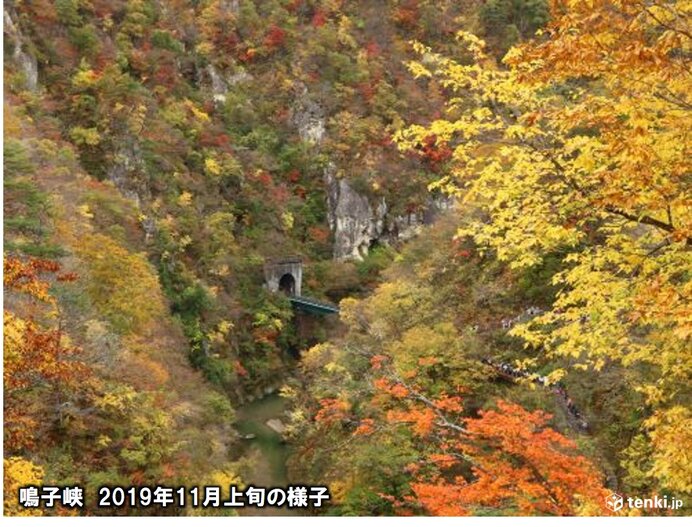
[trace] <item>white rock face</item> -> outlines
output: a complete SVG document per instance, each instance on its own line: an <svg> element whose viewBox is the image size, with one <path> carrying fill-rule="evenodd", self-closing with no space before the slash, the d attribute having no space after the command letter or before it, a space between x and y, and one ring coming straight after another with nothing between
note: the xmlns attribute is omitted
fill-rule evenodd
<svg viewBox="0 0 692 527"><path fill-rule="evenodd" d="M372 243L380 237L384 231L387 206L383 199L373 209L368 198L354 191L348 182L335 176L335 166L331 163L325 170L324 177L327 188L328 210L328 217L330 228L334 235L334 258L338 260L346 260L351 259L362 260L367 254Z"/></svg>
<svg viewBox="0 0 692 527"><path fill-rule="evenodd" d="M137 137L130 135L123 138L118 146L112 163L108 168L106 173L109 180L113 182L123 196L134 201L139 208L143 202L147 203L150 199L149 184L146 164L143 157L141 146Z"/></svg>
<svg viewBox="0 0 692 527"><path fill-rule="evenodd" d="M25 40L21 32L12 19L8 11L4 9L4 31L5 35L12 43L14 48L12 58L24 75L27 89L31 91L36 91L38 87L38 67L36 58L32 55L24 50L24 44Z"/></svg>
<svg viewBox="0 0 692 527"><path fill-rule="evenodd" d="M219 106L223 105L226 101L229 88L238 84L252 80L252 76L242 69L231 75L224 77L214 65L210 64L204 67L205 79L210 85L212 93L213 101Z"/></svg>
<svg viewBox="0 0 692 527"><path fill-rule="evenodd" d="M206 72L210 80L214 102L220 104L225 103L228 90L228 87L226 82L213 65L209 64L206 68Z"/></svg>
<svg viewBox="0 0 692 527"><path fill-rule="evenodd" d="M324 138L326 130L324 111L321 106L310 98L306 87L302 84L298 86L298 94L294 106L291 111L290 122L297 128L299 136L302 140L316 145L321 144Z"/></svg>
<svg viewBox="0 0 692 527"><path fill-rule="evenodd" d="M328 198L328 220L334 236L334 258L338 260L363 260L374 242L389 244L398 241L406 241L418 235L425 225L429 225L442 213L452 208L454 204L453 200L448 198L431 198L423 212L396 216L389 214L387 203L383 197L374 208L369 199L353 190L347 181L336 177L334 165L330 165L325 171L325 180Z"/></svg>

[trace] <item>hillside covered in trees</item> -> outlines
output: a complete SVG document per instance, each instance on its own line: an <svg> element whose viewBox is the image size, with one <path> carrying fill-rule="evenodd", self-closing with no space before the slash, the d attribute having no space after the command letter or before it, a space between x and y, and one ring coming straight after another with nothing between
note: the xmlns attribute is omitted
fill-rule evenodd
<svg viewBox="0 0 692 527"><path fill-rule="evenodd" d="M100 487L200 487L318 485L330 489L324 506L274 512L316 515L686 515L692 502L692 374L690 108L691 3L679 0L110 0L15 0L4 4L4 512L8 515L245 515L271 511L180 506L99 508L96 501ZM21 487L83 486L84 507L26 507L18 502ZM300 266L300 275L289 275L271 286L271 266L284 260ZM670 498L665 506L633 506L632 499ZM300 310L303 305L327 307L321 314Z"/></svg>

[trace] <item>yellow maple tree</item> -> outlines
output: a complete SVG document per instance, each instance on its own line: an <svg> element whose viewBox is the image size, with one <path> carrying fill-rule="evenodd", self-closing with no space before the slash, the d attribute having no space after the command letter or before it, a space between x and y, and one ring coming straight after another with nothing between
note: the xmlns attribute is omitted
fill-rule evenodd
<svg viewBox="0 0 692 527"><path fill-rule="evenodd" d="M646 394L650 417L643 424L653 447L651 475L667 488L687 492L692 488L692 466L685 456L671 463L676 451L668 430L690 430L690 413L674 410L689 403L689 382L692 375L690 285L692 229L689 140L692 127L689 59L691 3L683 1L553 0L552 21L542 35L509 51L504 59L505 67L496 67L485 52L485 44L473 35L461 31L457 38L466 45L467 55L453 61L420 44L414 44L422 59L409 65L415 77L435 79L450 92L444 118L400 130L396 139L403 150L430 148L431 143L453 149L447 173L432 185L480 208L478 215L465 219L458 235L472 237L481 251L491 251L518 270L540 263L546 254L559 250L566 253L563 270L553 278L560 291L552 309L511 331L528 345L597 371L612 361L645 373L636 376L634 388Z"/></svg>

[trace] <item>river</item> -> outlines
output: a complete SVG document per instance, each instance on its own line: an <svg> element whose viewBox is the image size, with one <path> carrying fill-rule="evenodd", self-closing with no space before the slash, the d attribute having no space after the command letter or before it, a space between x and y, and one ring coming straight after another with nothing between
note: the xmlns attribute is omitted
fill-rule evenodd
<svg viewBox="0 0 692 527"><path fill-rule="evenodd" d="M236 429L244 436L251 435L255 437L244 440L243 456L248 462L247 473L243 474L243 478L248 485L267 487L285 487L288 483L286 464L289 454L289 447L282 439L280 435L265 424L268 419L280 419L285 422L286 400L276 394L271 394L240 407L237 411ZM295 515L298 511L285 508L278 508L274 507L261 509L250 507L239 510L241 516L266 515Z"/></svg>

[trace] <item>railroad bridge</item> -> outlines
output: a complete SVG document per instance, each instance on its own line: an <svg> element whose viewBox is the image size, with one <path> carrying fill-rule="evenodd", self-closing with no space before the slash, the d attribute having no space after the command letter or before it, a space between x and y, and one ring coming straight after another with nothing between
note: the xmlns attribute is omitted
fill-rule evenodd
<svg viewBox="0 0 692 527"><path fill-rule="evenodd" d="M288 296L293 306L296 310L312 314L323 315L339 313L339 307L312 298L301 295L302 287L302 279L303 271L301 258L295 256L276 260L272 259L265 262L264 269L264 274L266 287L271 291L276 293L281 292Z"/></svg>

